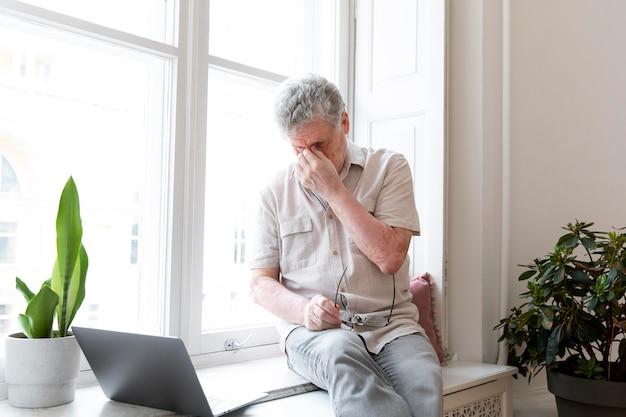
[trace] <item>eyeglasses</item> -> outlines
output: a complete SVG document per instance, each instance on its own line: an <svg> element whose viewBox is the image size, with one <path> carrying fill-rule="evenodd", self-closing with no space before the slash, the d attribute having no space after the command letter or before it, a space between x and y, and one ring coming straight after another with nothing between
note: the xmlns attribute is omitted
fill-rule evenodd
<svg viewBox="0 0 626 417"><path fill-rule="evenodd" d="M343 271L336 289L334 304L338 306L338 300L341 301L340 312L339 318L342 322L350 327L359 326L376 327L380 328L388 325L394 308L396 291L395 286L395 274L392 275L393 281L393 294L392 303L388 317L366 314L356 314L347 310L347 302L344 294L339 292L339 289L346 273L347 267L345 267Z"/></svg>

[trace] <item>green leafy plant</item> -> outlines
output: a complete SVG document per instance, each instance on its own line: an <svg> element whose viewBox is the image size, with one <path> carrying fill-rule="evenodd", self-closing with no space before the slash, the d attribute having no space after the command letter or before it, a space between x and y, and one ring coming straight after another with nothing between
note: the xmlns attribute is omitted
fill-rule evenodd
<svg viewBox="0 0 626 417"><path fill-rule="evenodd" d="M88 265L88 259L86 251L82 243L82 223L80 212L79 196L74 180L70 176L62 192L56 222L56 237L57 257L53 268L51 277L43 283L37 294L31 291L28 287L20 278L16 276L16 287L23 295L28 303L25 313L19 315L18 319L25 335L29 338L37 338L64 337L68 335L70 325L73 320L85 297L85 284ZM53 333L53 326L55 315L57 319L58 330Z"/></svg>
<svg viewBox="0 0 626 417"><path fill-rule="evenodd" d="M508 347L508 363L517 367L520 375L527 376L529 380L545 367L554 368L571 375L592 379L611 381L626 381L626 235L621 228L609 232L589 230L593 223L576 221L563 228L568 232L559 238L552 252L528 265L522 265L527 269L518 277L522 281L527 281L527 291L521 294L521 299L525 300L521 306L513 308L509 316L501 320L495 328L503 331L499 341L505 341Z"/></svg>

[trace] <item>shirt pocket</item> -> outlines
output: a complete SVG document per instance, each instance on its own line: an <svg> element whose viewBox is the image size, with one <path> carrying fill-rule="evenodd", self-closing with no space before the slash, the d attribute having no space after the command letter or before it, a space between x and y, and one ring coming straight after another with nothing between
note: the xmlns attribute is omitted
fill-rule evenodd
<svg viewBox="0 0 626 417"><path fill-rule="evenodd" d="M281 256L281 273L286 274L292 271L302 269L312 265L317 261L316 252L317 246L313 230L313 224L312 219L308 218L300 218L288 221L281 224L280 234L282 247Z"/></svg>

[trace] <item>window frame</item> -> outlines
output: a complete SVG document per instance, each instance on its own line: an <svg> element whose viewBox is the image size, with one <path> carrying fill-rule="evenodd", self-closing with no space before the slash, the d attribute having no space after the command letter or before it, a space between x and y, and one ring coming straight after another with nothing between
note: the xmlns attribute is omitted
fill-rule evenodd
<svg viewBox="0 0 626 417"><path fill-rule="evenodd" d="M275 355L278 348L278 334L274 324L215 331L203 333L201 320L202 312L202 299L197 295L202 293L203 250L204 210L204 191L205 187L204 160L200 160L195 164L198 170L194 179L189 177L189 181L195 181L194 196L198 205L187 213L194 212L193 226L188 232L193 235L187 249L192 256L186 257L188 270L197 278L187 285L180 288L182 299L192 300L187 306L179 305L181 317L189 317L188 328L179 328L181 336L187 342L191 355L203 355L199 359L205 364L217 360L219 364L225 361L236 361ZM352 36L347 36L353 29L351 22L352 16L352 0L347 2L336 1L335 41L334 56L334 77L344 97L348 97L350 74ZM201 67L193 68L201 77L191 81L191 91L207 91L208 75L209 67L267 81L279 83L286 79L286 76L211 55L207 55L199 58L195 63ZM198 11L191 17L201 19L197 23L199 30L197 34L199 38L191 42L197 44L196 51L208 51L208 32L209 6L201 1ZM199 134L196 138L206 138L206 119L199 115L206 116L207 96L197 106L196 119L191 121L194 125L191 129ZM224 350L227 340L242 342L247 341L245 346L237 350L238 358L234 360L233 351ZM207 137L205 142L196 145L196 155L204 155L206 143L212 139ZM183 28L178 34L181 46L188 41L183 40ZM206 25L201 21L206 18Z"/></svg>
<svg viewBox="0 0 626 417"><path fill-rule="evenodd" d="M258 327L206 333L202 334L202 313L203 248L205 189L205 154L208 140L206 129L208 76L209 66L280 83L286 76L208 55L209 27L209 2L202 0L178 1L176 8L174 44L163 43L13 0L0 0L0 14L42 27L59 30L65 33L101 42L104 48L109 45L158 57L170 61L172 69L168 82L172 92L170 102L163 105L170 109L169 120L164 121L170 137L169 148L163 150L169 171L166 204L166 229L162 265L165 282L161 319L164 334L180 337L186 344L191 355L199 355L199 361L222 363L226 361L241 360L277 354L278 335L273 324ZM335 57L334 78L349 103L350 58L352 39L352 1L336 1L336 45L332 53ZM258 346L240 349L237 355L224 349L226 339L244 340L254 332L250 345Z"/></svg>

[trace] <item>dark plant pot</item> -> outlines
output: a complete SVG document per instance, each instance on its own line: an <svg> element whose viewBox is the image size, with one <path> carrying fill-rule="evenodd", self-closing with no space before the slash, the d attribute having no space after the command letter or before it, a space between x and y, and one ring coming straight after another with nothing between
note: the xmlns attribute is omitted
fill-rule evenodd
<svg viewBox="0 0 626 417"><path fill-rule="evenodd" d="M547 374L548 386L549 391L555 395L558 413L559 417L626 417L626 382L612 382L592 380L580 377L575 377L553 370L548 370Z"/></svg>

